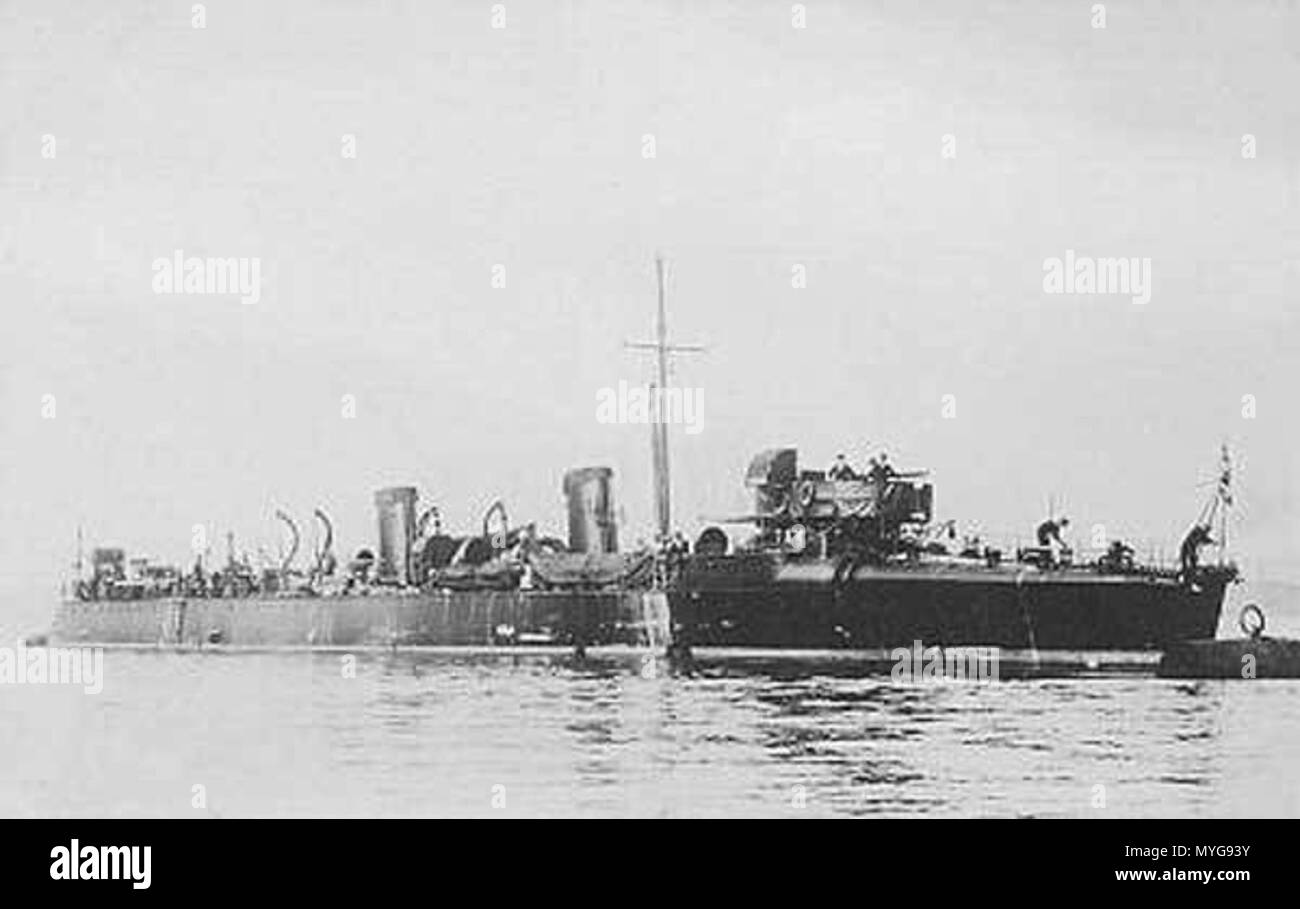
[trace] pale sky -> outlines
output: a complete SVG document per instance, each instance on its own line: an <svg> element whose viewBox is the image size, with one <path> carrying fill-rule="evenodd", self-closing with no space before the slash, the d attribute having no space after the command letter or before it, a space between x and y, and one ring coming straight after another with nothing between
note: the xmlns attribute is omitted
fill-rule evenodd
<svg viewBox="0 0 1300 909"><path fill-rule="evenodd" d="M0 470L0 559L6 588L52 590L71 558L78 523L89 539L175 560L186 558L193 524L276 550L275 507L287 507L307 529L317 504L334 514L344 555L374 539L371 494L381 484L414 483L455 529L470 530L493 498L504 498L512 518L562 533L561 474L572 465L611 465L628 543L651 532L648 428L595 421L599 389L650 378L650 360L622 348L653 333L655 252L668 258L671 334L709 350L677 361L674 383L703 390L703 432L672 431L675 516L691 532L702 516L744 512L743 468L760 448L796 444L811 467L888 447L895 464L933 469L938 516L1027 539L1053 495L1083 536L1092 525L1171 553L1201 505L1225 439L1239 458L1234 551L1250 573L1300 579L1300 411L1300 264L1300 9L1289 3L1110 3L1101 29L1089 3L806 3L806 29L793 27L790 3L508 2L498 30L490 3L209 2L205 29L192 28L190 3L71 4L41 0L0 6ZM264 286L253 307L232 296L154 295L150 263L179 249L188 255L260 257ZM1065 255L1150 258L1152 297L1045 295L1043 261ZM356 159L342 157L344 135L356 136ZM355 396L356 419L342 418L343 396ZM956 417L942 417L943 395L955 395Z"/></svg>

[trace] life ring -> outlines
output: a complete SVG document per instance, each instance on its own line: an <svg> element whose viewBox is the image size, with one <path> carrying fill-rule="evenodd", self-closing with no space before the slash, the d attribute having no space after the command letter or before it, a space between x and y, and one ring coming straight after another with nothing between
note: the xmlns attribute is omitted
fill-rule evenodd
<svg viewBox="0 0 1300 909"><path fill-rule="evenodd" d="M1261 636L1264 630L1266 622L1263 612L1256 604L1250 603L1242 608L1239 618L1239 626L1245 635L1251 638L1257 638ZM1256 622L1248 622L1248 617L1252 615L1256 617Z"/></svg>

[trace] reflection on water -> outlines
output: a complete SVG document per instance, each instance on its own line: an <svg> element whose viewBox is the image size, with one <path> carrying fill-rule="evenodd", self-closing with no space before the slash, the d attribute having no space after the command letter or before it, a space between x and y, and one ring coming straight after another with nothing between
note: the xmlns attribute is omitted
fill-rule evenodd
<svg viewBox="0 0 1300 909"><path fill-rule="evenodd" d="M981 683L894 683L886 676L853 677L816 664L754 668L712 664L688 677L646 673L640 654L575 661L569 656L434 653L358 654L351 666L342 654L182 654L112 650L105 655L105 691L97 697L58 687L0 687L0 721L12 736L4 752L0 807L4 815L177 816L1007 816L1300 816L1298 682L1166 681L1136 672Z"/></svg>

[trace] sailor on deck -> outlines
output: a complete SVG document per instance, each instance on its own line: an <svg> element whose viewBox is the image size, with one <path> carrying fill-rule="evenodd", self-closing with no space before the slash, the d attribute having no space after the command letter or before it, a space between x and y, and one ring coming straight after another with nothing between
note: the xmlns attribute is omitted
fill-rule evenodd
<svg viewBox="0 0 1300 909"><path fill-rule="evenodd" d="M830 480L850 480L856 478L856 474L852 468L848 463L844 454L841 453L837 455L835 462L829 470L827 475Z"/></svg>
<svg viewBox="0 0 1300 909"><path fill-rule="evenodd" d="M871 458L868 476L876 485L883 487L897 473L889 462L887 453L882 452L879 456Z"/></svg>
<svg viewBox="0 0 1300 909"><path fill-rule="evenodd" d="M1061 530L1069 524L1068 518L1062 517L1058 519L1049 518L1039 525L1036 531L1038 546L1049 549L1052 565L1059 564L1061 551L1066 547L1061 537Z"/></svg>
<svg viewBox="0 0 1300 909"><path fill-rule="evenodd" d="M1204 524L1196 524L1187 534L1180 547L1180 561L1184 574L1190 577L1195 571L1198 566L1199 558L1199 549L1205 545L1211 545L1215 542L1212 538L1208 527Z"/></svg>

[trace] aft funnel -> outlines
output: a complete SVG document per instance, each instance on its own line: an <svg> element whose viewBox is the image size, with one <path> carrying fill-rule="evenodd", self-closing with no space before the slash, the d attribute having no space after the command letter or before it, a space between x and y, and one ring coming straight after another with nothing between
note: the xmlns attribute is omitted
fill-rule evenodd
<svg viewBox="0 0 1300 909"><path fill-rule="evenodd" d="M568 542L570 551L580 553L614 553L618 551L616 526L612 490L612 469L605 467L589 467L570 470L565 474L563 486L568 506Z"/></svg>
<svg viewBox="0 0 1300 909"><path fill-rule="evenodd" d="M379 553L377 571L378 580L382 583L409 584L412 579L411 559L415 533L418 492L415 487L391 487L377 491L375 497L379 534Z"/></svg>

